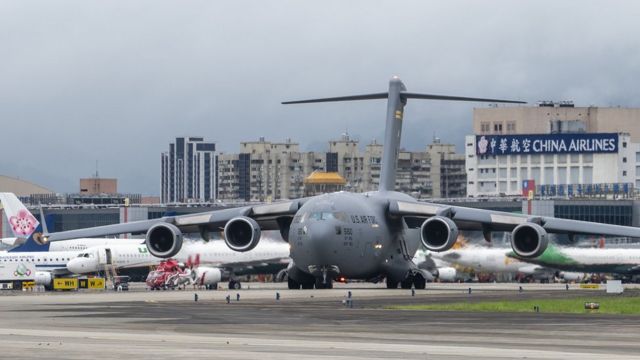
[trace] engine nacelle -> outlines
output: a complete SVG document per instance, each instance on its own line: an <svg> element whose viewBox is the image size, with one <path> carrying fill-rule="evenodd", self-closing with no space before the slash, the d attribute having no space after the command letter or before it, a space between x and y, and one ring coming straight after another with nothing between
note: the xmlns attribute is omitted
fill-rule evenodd
<svg viewBox="0 0 640 360"><path fill-rule="evenodd" d="M151 255L161 258L169 258L175 256L181 249L183 242L183 235L179 228L172 224L166 223L158 223L150 228L147 232L145 243Z"/></svg>
<svg viewBox="0 0 640 360"><path fill-rule="evenodd" d="M34 275L34 279L35 285L41 285L47 287L51 286L53 282L53 277L51 273L50 272L40 271L36 271Z"/></svg>
<svg viewBox="0 0 640 360"><path fill-rule="evenodd" d="M524 258L534 258L540 256L546 249L548 245L548 236L546 230L541 226L535 223L524 223L517 226L512 232L512 238L511 245L514 252L517 256Z"/></svg>
<svg viewBox="0 0 640 360"><path fill-rule="evenodd" d="M435 216L426 220L421 226L421 240L424 246L429 250L437 252L440 252L448 250L454 246L458 236L458 229L455 223L449 218L441 216Z"/></svg>
<svg viewBox="0 0 640 360"><path fill-rule="evenodd" d="M559 275L560 278L568 282L577 282L581 280L585 277L585 273L571 272L560 272Z"/></svg>
<svg viewBox="0 0 640 360"><path fill-rule="evenodd" d="M234 218L227 222L224 229L224 237L225 242L229 248L235 251L244 252L248 251L256 247L260 239L261 233L260 227L254 219L242 216Z"/></svg>
<svg viewBox="0 0 640 360"><path fill-rule="evenodd" d="M437 276L440 281L444 281L449 282L455 281L457 273L456 269L452 267L442 267L437 269Z"/></svg>
<svg viewBox="0 0 640 360"><path fill-rule="evenodd" d="M195 284L204 286L209 285L213 285L218 283L222 281L222 272L219 268L207 267L202 267L202 266L193 271Z"/></svg>

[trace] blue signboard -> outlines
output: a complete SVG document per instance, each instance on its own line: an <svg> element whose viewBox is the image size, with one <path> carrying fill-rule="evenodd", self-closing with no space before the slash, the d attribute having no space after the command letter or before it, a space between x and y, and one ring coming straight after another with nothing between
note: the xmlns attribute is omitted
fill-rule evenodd
<svg viewBox="0 0 640 360"><path fill-rule="evenodd" d="M476 135L476 155L482 155L538 154L588 153L618 153L618 134L614 133L577 133L575 134L542 134L520 135Z"/></svg>

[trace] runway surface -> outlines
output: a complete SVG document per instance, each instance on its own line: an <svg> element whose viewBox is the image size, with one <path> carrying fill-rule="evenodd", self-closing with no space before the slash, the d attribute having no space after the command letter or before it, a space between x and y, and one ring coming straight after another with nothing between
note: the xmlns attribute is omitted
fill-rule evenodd
<svg viewBox="0 0 640 360"><path fill-rule="evenodd" d="M248 284L251 289L238 291L191 291L110 293L4 294L0 299L0 349L3 358L85 359L89 358L140 358L301 359L377 359L390 358L413 359L503 358L552 359L600 359L605 358L640 359L640 316L619 316L596 314L563 315L539 313L477 313L386 310L386 305L493 299L511 299L601 295L604 291L572 289L568 291L561 285L525 285L520 293L516 284L437 284L412 296L409 290L389 290L370 285L353 284L330 290L289 291L278 285ZM343 303L348 291L352 292L354 308L346 307ZM638 290L628 290L624 296L639 296ZM225 299L228 294L232 300L228 305ZM280 293L281 299L276 301L276 292Z"/></svg>

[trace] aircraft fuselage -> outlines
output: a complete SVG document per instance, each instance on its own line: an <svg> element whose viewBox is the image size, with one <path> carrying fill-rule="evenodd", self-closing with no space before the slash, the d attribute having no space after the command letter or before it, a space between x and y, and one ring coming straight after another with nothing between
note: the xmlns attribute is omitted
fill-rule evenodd
<svg viewBox="0 0 640 360"><path fill-rule="evenodd" d="M420 229L408 229L401 218L391 219L386 216L389 199L416 201L408 195L395 192L379 192L359 193L339 192L326 194L309 199L299 210L294 218L290 228L289 241L291 248L291 258L299 269L317 277L325 273L331 276L340 275L348 278L369 280L381 276L388 276L397 271L396 277L402 277L408 269L408 262L418 249L420 242Z"/></svg>

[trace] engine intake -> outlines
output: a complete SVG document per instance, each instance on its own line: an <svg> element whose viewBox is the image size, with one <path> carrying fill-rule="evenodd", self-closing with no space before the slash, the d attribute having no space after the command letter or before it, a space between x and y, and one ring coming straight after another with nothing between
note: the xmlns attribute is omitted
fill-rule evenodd
<svg viewBox="0 0 640 360"><path fill-rule="evenodd" d="M261 233L260 227L254 219L242 216L231 219L225 226L224 231L225 242L229 248L235 251L244 252L248 251L256 247L260 239Z"/></svg>
<svg viewBox="0 0 640 360"><path fill-rule="evenodd" d="M424 246L429 250L439 252L449 250L456 242L458 235L458 229L455 223L449 218L441 216L435 216L426 220L421 226L421 240Z"/></svg>
<svg viewBox="0 0 640 360"><path fill-rule="evenodd" d="M179 228L172 224L166 223L160 223L151 227L147 232L145 242L150 254L160 258L169 258L175 256L181 249L183 242L183 235Z"/></svg>
<svg viewBox="0 0 640 360"><path fill-rule="evenodd" d="M548 236L546 230L541 226L535 223L525 223L517 226L512 232L512 239L511 243L514 253L520 257L525 258L534 258L540 256L546 249L548 245Z"/></svg>

